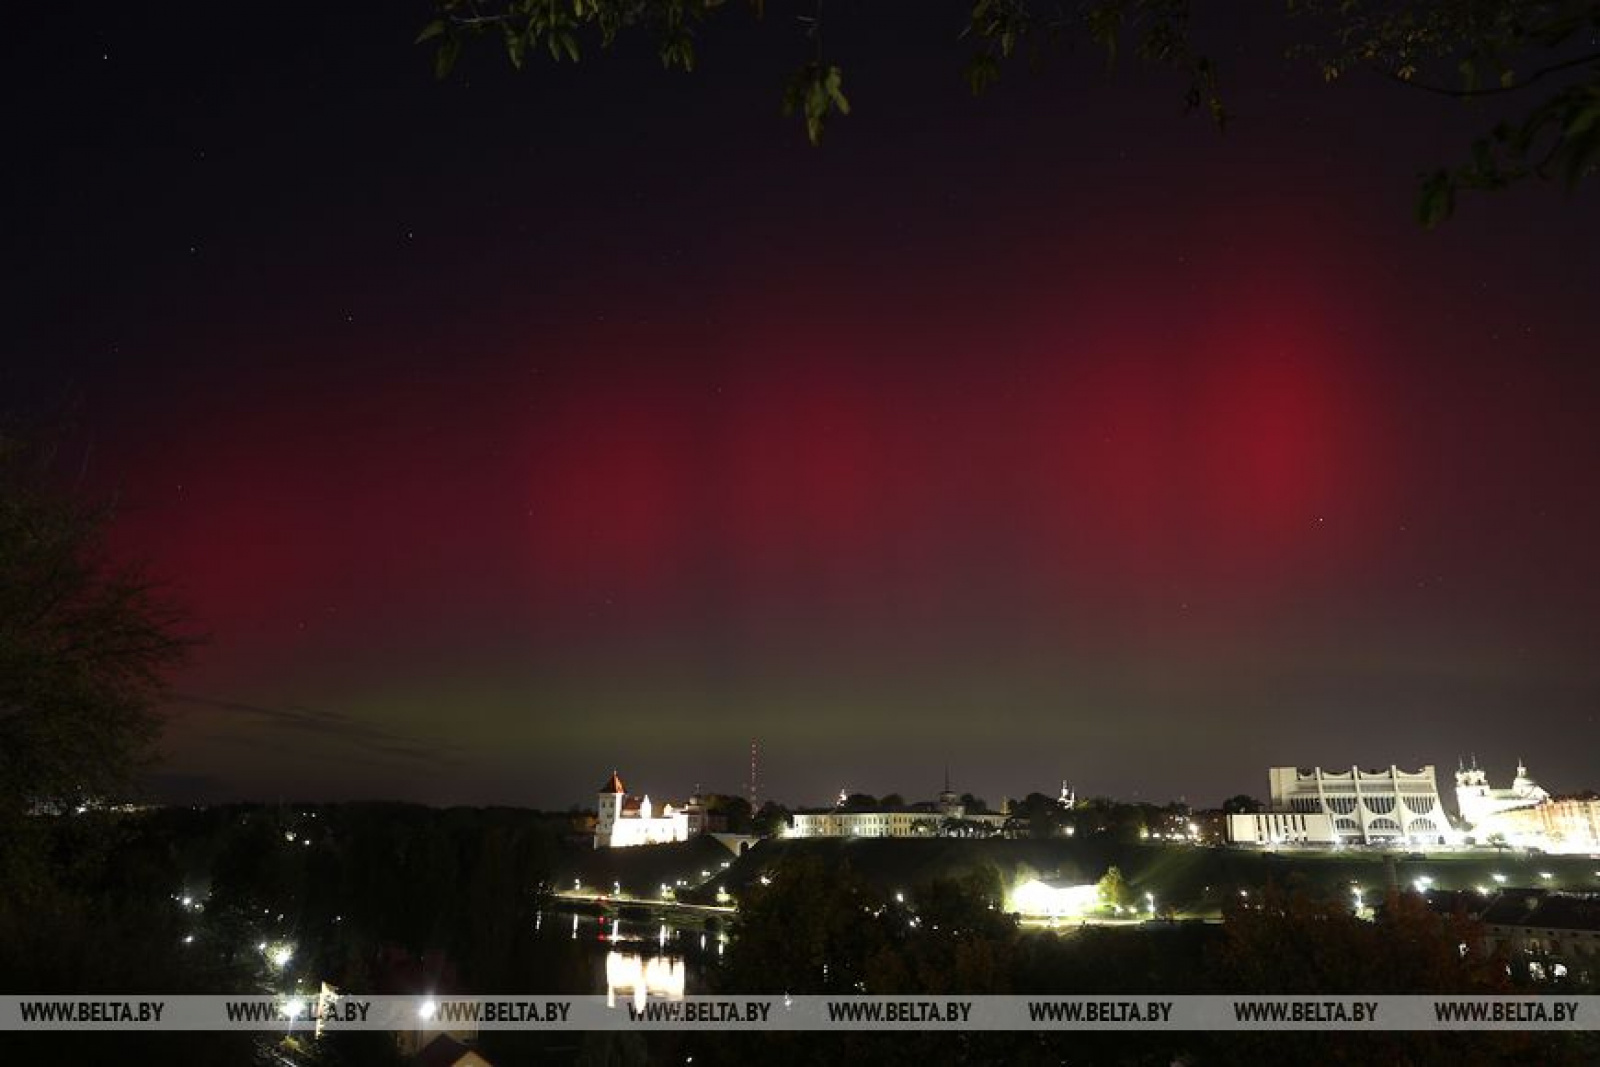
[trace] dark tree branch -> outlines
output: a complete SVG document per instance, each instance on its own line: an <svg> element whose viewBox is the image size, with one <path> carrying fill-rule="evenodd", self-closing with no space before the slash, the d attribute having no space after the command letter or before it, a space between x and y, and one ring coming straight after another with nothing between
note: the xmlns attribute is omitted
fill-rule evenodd
<svg viewBox="0 0 1600 1067"><path fill-rule="evenodd" d="M1435 94L1460 99L1466 99L1507 94L1528 88L1547 76L1577 67L1600 62L1600 52L1588 54L1539 69L1527 78L1510 85L1501 85L1478 89L1458 89L1426 83L1403 77L1398 73L1377 67L1367 68L1390 80L1409 87Z"/></svg>

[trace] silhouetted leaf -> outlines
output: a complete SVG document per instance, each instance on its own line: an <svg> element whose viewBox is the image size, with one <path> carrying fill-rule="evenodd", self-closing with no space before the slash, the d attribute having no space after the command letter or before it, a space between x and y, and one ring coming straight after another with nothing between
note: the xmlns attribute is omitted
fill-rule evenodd
<svg viewBox="0 0 1600 1067"><path fill-rule="evenodd" d="M447 36L436 53L434 66L436 78L442 80L448 76L459 58L462 46L461 39L455 36Z"/></svg>
<svg viewBox="0 0 1600 1067"><path fill-rule="evenodd" d="M1454 184L1450 175L1445 170L1438 170L1424 179L1417 204L1417 218L1425 228L1431 229L1451 216L1454 206Z"/></svg>

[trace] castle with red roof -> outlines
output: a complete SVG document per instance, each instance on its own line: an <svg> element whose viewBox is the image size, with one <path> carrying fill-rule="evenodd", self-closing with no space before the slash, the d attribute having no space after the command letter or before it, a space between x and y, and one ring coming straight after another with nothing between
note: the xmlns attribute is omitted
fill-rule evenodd
<svg viewBox="0 0 1600 1067"><path fill-rule="evenodd" d="M594 845L595 849L624 847L685 841L705 828L705 815L698 796L694 796L681 808L665 802L657 812L648 795L629 795L615 769L599 790Z"/></svg>

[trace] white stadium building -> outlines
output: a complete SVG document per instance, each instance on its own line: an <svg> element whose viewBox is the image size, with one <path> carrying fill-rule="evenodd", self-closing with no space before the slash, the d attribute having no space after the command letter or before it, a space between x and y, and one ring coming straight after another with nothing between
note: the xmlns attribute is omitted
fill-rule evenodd
<svg viewBox="0 0 1600 1067"><path fill-rule="evenodd" d="M1270 809L1262 813L1229 815L1228 840L1239 844L1264 845L1293 844L1312 845L1353 844L1411 846L1435 845L1455 840L1458 834L1453 830L1438 793L1434 766L1426 765L1416 771L1404 771L1393 765L1386 769L1329 771L1319 768L1276 767L1269 770Z"/></svg>

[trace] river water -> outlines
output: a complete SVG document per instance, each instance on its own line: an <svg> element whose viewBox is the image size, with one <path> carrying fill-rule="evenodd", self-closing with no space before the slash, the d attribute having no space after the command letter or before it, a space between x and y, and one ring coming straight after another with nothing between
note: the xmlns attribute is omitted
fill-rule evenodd
<svg viewBox="0 0 1600 1067"><path fill-rule="evenodd" d="M728 936L725 925L672 918L623 918L551 909L536 916L536 927L544 937L556 936L572 942L588 961L589 992L606 994L612 1006L631 998L642 1005L646 999L676 1000L704 990L705 971L726 951Z"/></svg>

